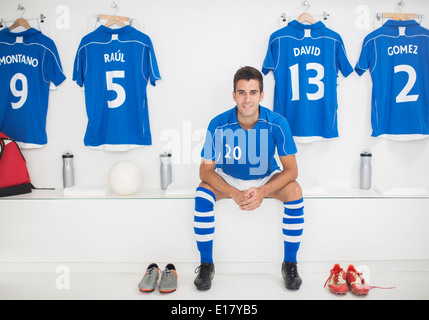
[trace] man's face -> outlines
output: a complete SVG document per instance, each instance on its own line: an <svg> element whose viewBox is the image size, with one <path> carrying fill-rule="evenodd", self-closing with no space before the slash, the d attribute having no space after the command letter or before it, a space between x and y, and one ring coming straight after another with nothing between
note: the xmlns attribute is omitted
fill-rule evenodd
<svg viewBox="0 0 429 320"><path fill-rule="evenodd" d="M264 92L260 92L259 81L255 79L249 80L239 80L236 85L236 90L233 94L233 98L237 105L237 109L239 113L242 117L250 118L259 116L259 105L262 100L264 96Z"/></svg>

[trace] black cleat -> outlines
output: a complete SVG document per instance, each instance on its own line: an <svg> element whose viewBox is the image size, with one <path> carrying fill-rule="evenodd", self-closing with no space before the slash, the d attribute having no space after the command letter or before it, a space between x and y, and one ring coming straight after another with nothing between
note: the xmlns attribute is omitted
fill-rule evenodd
<svg viewBox="0 0 429 320"><path fill-rule="evenodd" d="M294 290L298 290L302 284L302 280L298 273L297 264L292 262L283 262L282 265L282 275L285 282L285 285L287 289Z"/></svg>
<svg viewBox="0 0 429 320"><path fill-rule="evenodd" d="M194 283L198 290L207 290L211 288L212 282L215 272L214 264L210 263L201 263L201 264L195 271L195 273L199 272L198 273L197 277L195 278Z"/></svg>

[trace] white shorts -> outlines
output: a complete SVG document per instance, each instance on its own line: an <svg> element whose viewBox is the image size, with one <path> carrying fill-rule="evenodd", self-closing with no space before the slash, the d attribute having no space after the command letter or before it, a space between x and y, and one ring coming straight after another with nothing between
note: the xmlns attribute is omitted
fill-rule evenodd
<svg viewBox="0 0 429 320"><path fill-rule="evenodd" d="M276 174L281 172L280 170L276 170L271 173L270 175L263 178L252 180L244 180L236 178L233 177L223 172L224 171L220 168L216 168L215 171L216 172L230 185L241 191L247 190L252 187L256 187L257 188L262 186L267 183L270 178Z"/></svg>

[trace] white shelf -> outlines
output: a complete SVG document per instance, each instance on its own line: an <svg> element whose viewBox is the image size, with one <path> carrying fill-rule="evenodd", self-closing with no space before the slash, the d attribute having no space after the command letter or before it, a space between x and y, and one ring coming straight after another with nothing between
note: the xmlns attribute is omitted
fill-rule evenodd
<svg viewBox="0 0 429 320"><path fill-rule="evenodd" d="M7 197L0 198L0 201L5 200L63 200L86 199L102 200L135 199L194 199L194 191L190 188L181 192L170 192L156 188L143 188L133 195L127 196L122 196L112 191L108 192L106 196L85 196L81 195L69 196L64 196L62 187L54 190L35 190L31 193ZM326 188L326 192L318 194L310 191L303 190L305 199L348 199L393 199L397 198L412 199L429 199L429 195L408 195L404 194L390 195L385 195L381 194L375 190L362 190L358 188Z"/></svg>

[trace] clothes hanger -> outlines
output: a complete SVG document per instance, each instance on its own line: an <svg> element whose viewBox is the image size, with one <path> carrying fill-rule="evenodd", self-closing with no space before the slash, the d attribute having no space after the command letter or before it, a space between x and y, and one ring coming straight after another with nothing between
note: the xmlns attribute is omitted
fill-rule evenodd
<svg viewBox="0 0 429 320"><path fill-rule="evenodd" d="M21 26L28 30L28 29L32 28L31 27L26 19L22 18L18 18L9 28L9 30L12 30L20 26Z"/></svg>
<svg viewBox="0 0 429 320"><path fill-rule="evenodd" d="M411 19L415 19L418 18L418 14L410 13L383 13L382 17L398 21L407 21Z"/></svg>
<svg viewBox="0 0 429 320"><path fill-rule="evenodd" d="M18 10L21 10L22 12L21 17L15 20L15 21L9 28L9 30L12 30L20 26L21 26L28 30L28 29L32 28L31 27L27 20L23 18L23 15L25 11L25 7L18 5Z"/></svg>
<svg viewBox="0 0 429 320"><path fill-rule="evenodd" d="M116 15L118 10L118 7L116 3L114 1L111 6L111 7L115 9L115 13L112 15L103 14L99 15L99 19L106 19L107 21L105 25L105 27L110 27L115 24L121 27L122 27L126 26L125 22L129 22L130 20L130 18L128 17L124 17Z"/></svg>
<svg viewBox="0 0 429 320"><path fill-rule="evenodd" d="M391 19L393 20L400 21L408 21L409 19L408 15L404 13L395 13L392 17Z"/></svg>
<svg viewBox="0 0 429 320"><path fill-rule="evenodd" d="M309 2L307 0L305 1L304 1L303 5L306 6L305 12L300 15L297 19L298 22L302 23L306 22L312 24L316 23L317 22L312 15L307 12L310 6Z"/></svg>
<svg viewBox="0 0 429 320"><path fill-rule="evenodd" d="M411 19L415 19L418 18L418 14L414 14L412 13L408 14L406 13L402 13L402 11L405 6L405 4L403 0L402 0L397 3L398 11L399 12L393 13L383 13L382 16L384 18L391 19L397 21L407 21Z"/></svg>
<svg viewBox="0 0 429 320"><path fill-rule="evenodd" d="M127 17L123 17L114 15L108 15L102 14L101 16L100 14L100 19L107 19L107 21L105 25L105 27L110 27L115 24L121 27L122 27L126 26L125 22L131 20Z"/></svg>
<svg viewBox="0 0 429 320"><path fill-rule="evenodd" d="M317 22L313 17L312 15L306 12L305 12L298 17L297 21L301 23L307 22L308 23L313 24Z"/></svg>

